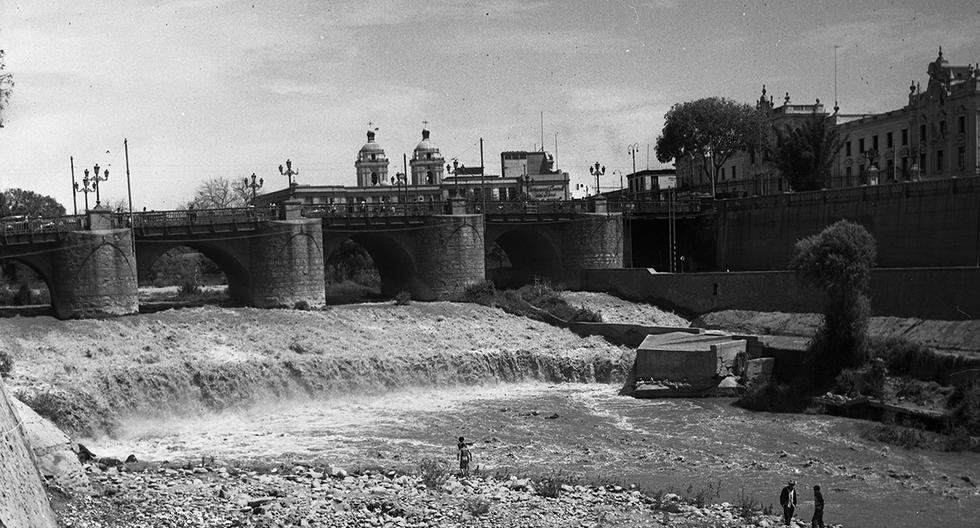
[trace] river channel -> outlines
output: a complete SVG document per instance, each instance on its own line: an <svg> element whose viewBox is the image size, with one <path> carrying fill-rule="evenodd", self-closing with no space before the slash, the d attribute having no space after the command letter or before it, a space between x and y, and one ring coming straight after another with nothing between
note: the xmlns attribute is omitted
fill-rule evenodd
<svg viewBox="0 0 980 528"><path fill-rule="evenodd" d="M98 454L156 460L192 459L207 455L226 460L327 461L349 467L382 466L411 468L423 457L441 457L453 461L456 437L462 435L473 442L474 463L485 469L533 473L559 472L640 484L649 490L674 489L682 494L720 483L720 495L712 502L733 501L742 489L767 504L778 504L778 492L788 479L797 480L801 501L800 514L807 519L812 512L812 484L821 484L827 504L825 520L851 527L974 527L980 506L980 454L906 450L860 439L858 432L867 422L816 415L784 415L745 412L726 399L637 400L616 395L618 387L601 384L565 384L523 383L409 390L379 395L288 402L232 413L149 421L128 420L114 436L84 441Z"/></svg>

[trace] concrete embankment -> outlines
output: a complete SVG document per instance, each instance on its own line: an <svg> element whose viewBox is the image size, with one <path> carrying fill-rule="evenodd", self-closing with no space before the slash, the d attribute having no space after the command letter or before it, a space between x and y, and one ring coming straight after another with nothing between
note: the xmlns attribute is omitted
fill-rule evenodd
<svg viewBox="0 0 980 528"><path fill-rule="evenodd" d="M24 528L52 528L58 525L48 502L32 453L25 439L22 423L3 382L0 380L0 469L0 526Z"/></svg>

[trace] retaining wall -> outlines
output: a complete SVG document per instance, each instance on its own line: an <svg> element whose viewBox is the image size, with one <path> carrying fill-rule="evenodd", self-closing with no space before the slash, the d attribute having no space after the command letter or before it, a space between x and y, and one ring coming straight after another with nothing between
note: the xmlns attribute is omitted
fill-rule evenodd
<svg viewBox="0 0 980 528"><path fill-rule="evenodd" d="M0 381L0 526L24 528L53 528L58 525L50 506L31 452L24 437L18 416L14 409L11 398L2 381Z"/></svg>
<svg viewBox="0 0 980 528"><path fill-rule="evenodd" d="M590 269L583 271L580 288L589 291L610 292L629 300L644 301L690 314L699 314L728 309L806 313L821 312L823 300L820 292L800 286L791 271L725 272L678 274L665 274L646 269ZM980 319L980 268L911 268L877 269L872 271L871 300L873 314L877 316L913 317L925 319L951 320Z"/></svg>

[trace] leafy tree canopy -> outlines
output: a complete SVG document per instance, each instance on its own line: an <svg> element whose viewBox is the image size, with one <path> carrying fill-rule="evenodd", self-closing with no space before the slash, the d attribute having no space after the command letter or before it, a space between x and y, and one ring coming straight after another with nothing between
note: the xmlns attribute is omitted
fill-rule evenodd
<svg viewBox="0 0 980 528"><path fill-rule="evenodd" d="M41 195L32 191L15 188L11 188L0 193L0 217L16 215L25 215L33 217L53 217L64 216L66 212L65 208L52 197Z"/></svg>
<svg viewBox="0 0 980 528"><path fill-rule="evenodd" d="M797 191L818 190L824 186L831 172L834 161L847 139L841 138L839 132L830 119L815 114L798 128L793 128L788 126L777 129L774 163L787 179L792 189Z"/></svg>
<svg viewBox="0 0 980 528"><path fill-rule="evenodd" d="M712 97L676 104L665 114L665 125L656 143L657 159L663 163L687 157L704 156L709 159L714 170L710 175L713 189L721 168L735 153L764 144L770 127L767 114L749 105L718 97Z"/></svg>

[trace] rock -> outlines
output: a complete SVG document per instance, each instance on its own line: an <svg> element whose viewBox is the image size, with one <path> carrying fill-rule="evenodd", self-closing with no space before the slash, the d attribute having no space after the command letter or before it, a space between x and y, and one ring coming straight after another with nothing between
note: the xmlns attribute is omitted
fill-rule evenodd
<svg viewBox="0 0 980 528"><path fill-rule="evenodd" d="M90 488L90 482L81 464L96 458L84 445L78 444L77 452L73 449L71 440L55 425L35 412L25 404L14 398L12 399L13 409L23 425L24 437L35 458L37 468L41 475L51 480L66 491L73 492L87 492Z"/></svg>
<svg viewBox="0 0 980 528"><path fill-rule="evenodd" d="M556 419L560 417L559 414L555 413L544 418L547 419Z"/></svg>
<svg viewBox="0 0 980 528"><path fill-rule="evenodd" d="M344 478L348 476L348 472L342 468L332 465L328 467L327 472L332 478Z"/></svg>

